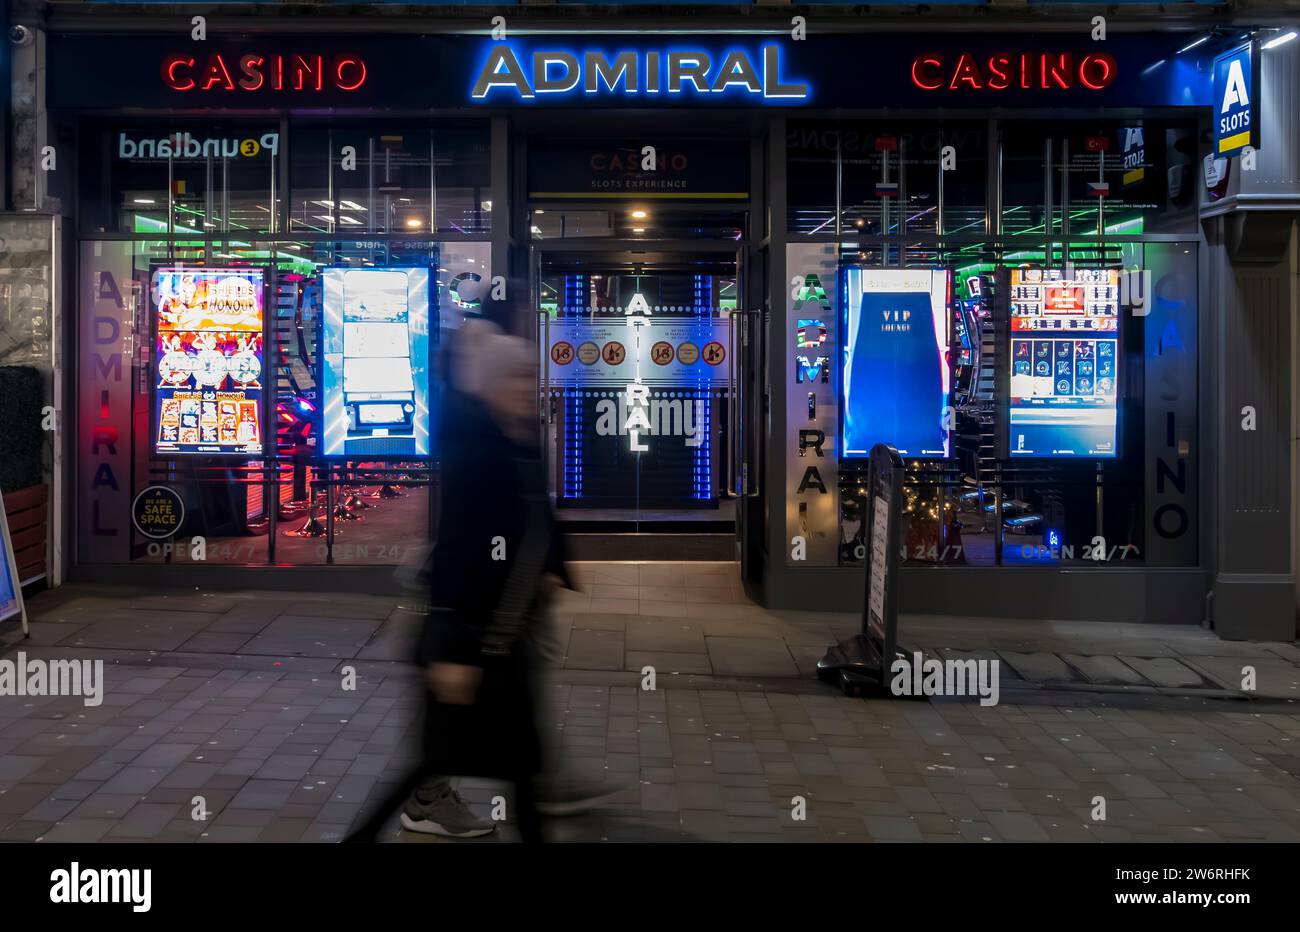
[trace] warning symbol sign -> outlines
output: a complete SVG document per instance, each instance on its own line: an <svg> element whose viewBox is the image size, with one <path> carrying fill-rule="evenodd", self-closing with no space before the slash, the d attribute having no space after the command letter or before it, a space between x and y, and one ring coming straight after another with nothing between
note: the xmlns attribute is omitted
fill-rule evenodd
<svg viewBox="0 0 1300 932"><path fill-rule="evenodd" d="M586 365L591 365L595 363L600 356L600 347L594 342L588 341L583 343L578 347L577 352L578 358L580 362Z"/></svg>
<svg viewBox="0 0 1300 932"><path fill-rule="evenodd" d="M619 365L624 361L625 355L625 347L620 342L614 341L610 341L605 344L602 350L602 357L605 362L610 365Z"/></svg>
<svg viewBox="0 0 1300 932"><path fill-rule="evenodd" d="M726 351L722 344L716 341L713 341L706 344L702 350L702 355L705 362L712 366L718 366L726 359Z"/></svg>
<svg viewBox="0 0 1300 932"><path fill-rule="evenodd" d="M663 366L669 365L673 360L675 353L673 345L669 342L661 341L655 343L652 347L650 353L651 360L658 365Z"/></svg>
<svg viewBox="0 0 1300 932"><path fill-rule="evenodd" d="M559 341L552 345L550 355L552 362L558 365L568 365L573 361L575 352L572 344L566 341Z"/></svg>

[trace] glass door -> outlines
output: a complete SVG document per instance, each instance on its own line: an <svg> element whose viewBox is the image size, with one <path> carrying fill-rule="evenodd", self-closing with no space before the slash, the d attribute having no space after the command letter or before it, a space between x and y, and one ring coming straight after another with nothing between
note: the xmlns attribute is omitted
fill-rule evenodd
<svg viewBox="0 0 1300 932"><path fill-rule="evenodd" d="M726 251L632 251L624 249L537 252L534 266L546 449L557 513L563 521L607 531L677 533L695 531L730 531L734 526L737 451L735 390L737 358L733 316L741 298L733 243Z"/></svg>

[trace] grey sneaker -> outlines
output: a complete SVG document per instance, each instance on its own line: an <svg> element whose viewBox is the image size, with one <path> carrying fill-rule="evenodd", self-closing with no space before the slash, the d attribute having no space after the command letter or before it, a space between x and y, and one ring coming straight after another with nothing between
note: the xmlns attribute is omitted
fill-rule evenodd
<svg viewBox="0 0 1300 932"><path fill-rule="evenodd" d="M457 838L471 838L484 836L494 831L497 826L494 822L477 818L469 806L454 789L449 789L445 794L427 804L413 798L406 803L400 817L401 827L414 832Z"/></svg>

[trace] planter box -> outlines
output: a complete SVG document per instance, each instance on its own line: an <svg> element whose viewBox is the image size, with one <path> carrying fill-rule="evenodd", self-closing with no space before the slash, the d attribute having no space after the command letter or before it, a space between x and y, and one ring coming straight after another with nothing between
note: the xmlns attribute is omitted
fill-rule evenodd
<svg viewBox="0 0 1300 932"><path fill-rule="evenodd" d="M49 535L49 485L35 485L2 494L13 546L18 579L23 586L44 579L47 573L47 543Z"/></svg>

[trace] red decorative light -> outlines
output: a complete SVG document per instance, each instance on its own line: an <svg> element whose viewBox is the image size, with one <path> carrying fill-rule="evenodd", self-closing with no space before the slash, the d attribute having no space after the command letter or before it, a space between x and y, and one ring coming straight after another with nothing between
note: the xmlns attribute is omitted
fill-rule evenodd
<svg viewBox="0 0 1300 932"><path fill-rule="evenodd" d="M1010 89L1014 84L1023 90L1069 90L1073 89L1102 90L1114 83L1118 70L1114 57L1105 53L1091 53L1079 56L1069 52L1027 52L1016 54L1001 52L982 57L963 51L955 57L934 53L925 53L914 58L911 67L911 80L916 87L928 91L1000 91Z"/></svg>
<svg viewBox="0 0 1300 932"><path fill-rule="evenodd" d="M943 79L930 76L934 71L942 67L943 61L942 57L933 54L919 56L912 62L911 74L913 82L917 87L926 90L936 90L943 86ZM927 69L926 73L922 74L921 68Z"/></svg>
<svg viewBox="0 0 1300 932"><path fill-rule="evenodd" d="M190 77L178 78L177 71L182 66L190 70L194 65L195 59L184 56L169 56L163 60L162 71L164 82L174 90L183 91L193 90L197 83Z"/></svg>
<svg viewBox="0 0 1300 932"><path fill-rule="evenodd" d="M356 56L342 56L337 61L334 68L335 83L338 88L345 91L354 91L361 87L367 76L367 70L363 60ZM345 76L346 69L350 76Z"/></svg>
<svg viewBox="0 0 1300 932"><path fill-rule="evenodd" d="M1084 86L1094 90L1098 90L1110 85L1114 80L1117 69L1116 61L1111 55L1104 53L1095 53L1084 56L1079 66L1079 80Z"/></svg>
<svg viewBox="0 0 1300 932"><path fill-rule="evenodd" d="M367 68L362 57L350 53L327 57L320 53L266 54L250 53L240 56L233 72L224 53L212 53L201 63L191 56L173 55L164 58L161 69L163 82L170 89L183 92L196 91L207 93L277 91L317 93L329 90L352 92L362 87L367 79Z"/></svg>

